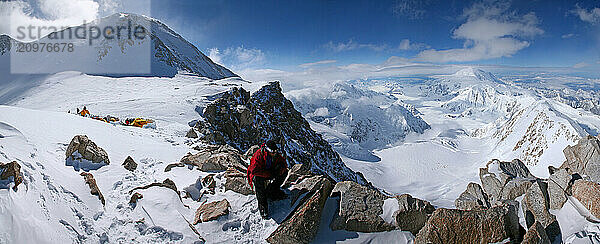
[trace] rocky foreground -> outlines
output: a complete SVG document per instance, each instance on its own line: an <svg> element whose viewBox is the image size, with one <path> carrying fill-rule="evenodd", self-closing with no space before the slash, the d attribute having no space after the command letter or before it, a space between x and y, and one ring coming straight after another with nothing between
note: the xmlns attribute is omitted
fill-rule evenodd
<svg viewBox="0 0 600 244"><path fill-rule="evenodd" d="M395 230L410 231L415 237L415 243L553 243L562 239L560 226L553 212L572 202L584 207L583 213L590 222L600 222L600 139L591 136L580 139L578 144L564 149L566 160L559 168L549 167L550 177L546 179L536 178L518 158L508 163L492 159L480 172L480 183L471 182L455 202L456 209L436 208L430 203L407 194L389 195L368 183L360 173L354 172L345 166L336 152L315 132L282 94L278 83L271 83L251 95L239 87L223 94L205 109L203 118L193 122L187 136L192 139L195 152L184 156L176 163L169 164L164 168L165 172L182 167L208 173L191 186L178 186L170 179L130 188L128 207L136 209L139 200L144 198L143 190L151 188L166 189L180 197L178 201L189 199L203 203L195 210L195 216L185 223L196 234L200 243L205 241L198 228L200 223L214 221L236 210L227 199L208 202L206 196L230 191L249 196L254 194L247 183L245 174L249 158L261 142L270 138L278 138L285 142L283 147L290 160L290 173L284 184L289 200L289 210L276 229L264 239L270 243L310 243L318 233L325 204L328 199L337 201L337 210L328 227L332 230L343 230L353 232L385 232ZM90 188L90 192L104 205L106 200L96 182L93 171L109 164L108 152L84 135L76 135L65 150L65 165L86 171L81 173L82 179ZM16 187L24 181L17 161L0 165L0 188L12 187L12 192L25 189ZM138 164L128 156L121 166L135 174Z"/></svg>

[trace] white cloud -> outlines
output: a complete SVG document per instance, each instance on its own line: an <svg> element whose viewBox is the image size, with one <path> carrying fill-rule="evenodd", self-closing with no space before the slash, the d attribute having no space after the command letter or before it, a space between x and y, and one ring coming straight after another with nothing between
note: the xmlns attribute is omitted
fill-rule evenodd
<svg viewBox="0 0 600 244"><path fill-rule="evenodd" d="M337 60L322 60L320 61L309 63L300 64L299 66L303 68L307 68L313 66L321 65L326 64L331 64L337 62Z"/></svg>
<svg viewBox="0 0 600 244"><path fill-rule="evenodd" d="M362 49L369 49L373 51L379 52L386 51L396 51L417 50L430 47L428 45L421 43L416 43L412 42L408 39L404 39L396 46L391 46L387 44L383 44L361 43L355 42L352 38L346 42L335 43L331 41L323 46L327 49L336 52L341 52Z"/></svg>
<svg viewBox="0 0 600 244"><path fill-rule="evenodd" d="M429 3L429 0L396 0L392 8L393 13L398 16L402 16L406 17L410 19L420 19L424 17L426 13L425 8Z"/></svg>
<svg viewBox="0 0 600 244"><path fill-rule="evenodd" d="M593 24L600 24L600 8L595 8L588 10L583 8L578 5L580 4L576 4L576 9L572 10L571 12L578 16L582 21L587 22Z"/></svg>
<svg viewBox="0 0 600 244"><path fill-rule="evenodd" d="M99 4L92 0L42 0L38 1L34 0L19 0L15 1L4 1L0 2L0 34L8 34L14 37L17 35L17 26L27 26L31 25L36 26L53 27L58 28L82 24L84 20L91 21L98 18ZM40 33L42 36L50 33L44 29L45 32ZM39 38L37 32L34 37Z"/></svg>
<svg viewBox="0 0 600 244"><path fill-rule="evenodd" d="M561 38L566 39L568 39L576 36L575 34L571 33L567 34L565 34L561 36Z"/></svg>
<svg viewBox="0 0 600 244"><path fill-rule="evenodd" d="M224 50L221 50L217 48L213 48L209 49L209 58L215 62L224 66L232 69L238 71L246 69L255 68L259 67L265 64L266 60L266 56L262 50L254 48L248 49L242 46L235 48L231 47Z"/></svg>
<svg viewBox="0 0 600 244"><path fill-rule="evenodd" d="M530 45L528 40L543 33L543 30L539 28L539 21L537 17L533 12L522 15L518 15L515 11L510 11L508 3L498 1L494 2L486 1L487 2L476 3L471 7L464 10L464 16L467 21L453 31L452 39L464 40L463 48L459 48L443 50L428 49L423 51L416 56L415 60L429 62L465 62L505 57L509 57Z"/></svg>
<svg viewBox="0 0 600 244"><path fill-rule="evenodd" d="M591 65L585 62L581 62L579 63L578 63L574 65L573 64L573 68L577 69L584 68L589 66Z"/></svg>

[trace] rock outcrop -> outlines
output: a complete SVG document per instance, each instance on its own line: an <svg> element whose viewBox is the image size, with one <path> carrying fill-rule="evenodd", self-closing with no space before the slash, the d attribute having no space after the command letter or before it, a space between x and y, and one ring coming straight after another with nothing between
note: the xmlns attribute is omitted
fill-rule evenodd
<svg viewBox="0 0 600 244"><path fill-rule="evenodd" d="M358 184L352 181L337 182L332 192L332 196L338 196L340 197L338 210L335 215L330 225L331 230L342 230L362 232L377 232L393 230L396 227L382 219L384 199L388 198L378 191Z"/></svg>
<svg viewBox="0 0 600 244"><path fill-rule="evenodd" d="M543 227L539 222L535 222L527 231L525 235L521 244L550 244L551 242L545 231Z"/></svg>
<svg viewBox="0 0 600 244"><path fill-rule="evenodd" d="M591 181L583 180L576 180L572 187L572 195L585 207L597 218L600 219L600 184Z"/></svg>
<svg viewBox="0 0 600 244"><path fill-rule="evenodd" d="M520 160L516 159L510 162L502 162L496 159L494 159L487 163L486 168L480 168L480 179L484 190L487 195L491 206L501 205L503 201L509 200L513 200L522 195L527 191L536 177L533 176L525 165Z"/></svg>
<svg viewBox="0 0 600 244"><path fill-rule="evenodd" d="M189 128L191 129L187 132L185 137L190 138L194 138L192 139L198 138L198 135L193 128Z"/></svg>
<svg viewBox="0 0 600 244"><path fill-rule="evenodd" d="M67 166L73 166L77 170L82 169L86 171L98 169L99 168L110 163L108 156L105 150L98 146L85 135L76 135L72 140L67 148L65 153L66 157L66 162Z"/></svg>
<svg viewBox="0 0 600 244"><path fill-rule="evenodd" d="M330 194L333 187L333 182L324 176L314 176L300 183L297 189L309 189L304 197L299 200L299 204L295 209L278 227L266 240L270 243L309 243L317 234L321 220L322 211L326 201Z"/></svg>
<svg viewBox="0 0 600 244"><path fill-rule="evenodd" d="M517 202L512 202L502 206L498 206L485 210L469 210L447 209L442 208L435 210L425 225L416 236L415 243L499 243L505 240L509 239L511 243L519 243L521 240L521 228L519 224Z"/></svg>
<svg viewBox="0 0 600 244"><path fill-rule="evenodd" d="M201 205L197 210L195 214L195 219L194 217L193 226L201 222L206 222L211 221L217 219L222 216L228 215L229 213L230 204L226 198L222 200L209 203Z"/></svg>
<svg viewBox="0 0 600 244"><path fill-rule="evenodd" d="M85 181L85 183L89 186L91 194L97 196L102 203L104 205L105 205L105 201L104 197L100 191L96 183L96 181L91 173L82 172L80 175L84 177Z"/></svg>
<svg viewBox="0 0 600 244"><path fill-rule="evenodd" d="M286 152L289 164L307 164L312 172L318 174L326 174L336 181L350 180L363 185L367 184L366 179L359 173L353 171L344 165L340 157L322 137L310 128L309 124L295 108L291 102L284 97L278 82L271 82L260 89L252 95L242 88L234 87L206 107L203 114L206 121L200 121L194 125L200 132L200 137L204 140L214 144L228 144L241 151L245 151L254 145L258 145L270 139L282 139L286 142L282 147Z"/></svg>
<svg viewBox="0 0 600 244"><path fill-rule="evenodd" d="M568 146L563 150L566 160L561 166L560 168L567 169L571 174L576 173L587 176L592 181L600 183L600 140L596 137L588 136L584 138L581 138L577 144L573 146Z"/></svg>
<svg viewBox="0 0 600 244"><path fill-rule="evenodd" d="M135 208L135 204L136 205L138 200L143 198L143 195L141 193L135 192L131 197L129 203L131 205Z"/></svg>
<svg viewBox="0 0 600 244"><path fill-rule="evenodd" d="M455 206L458 208L456 209L467 210L486 209L491 207L487 194L483 190L479 184L472 182L468 184L467 188L455 201Z"/></svg>
<svg viewBox="0 0 600 244"><path fill-rule="evenodd" d="M541 180L537 180L528 190L522 201L522 206L525 217L526 224L528 228L531 228L535 222L540 223L545 230L550 239L553 240L560 234L560 229L556 217L549 212L550 204L548 189L548 184Z"/></svg>
<svg viewBox="0 0 600 244"><path fill-rule="evenodd" d="M396 197L399 207L397 211L393 213L393 217L395 220L396 226L402 230L406 231L410 231L415 236L419 231L426 223L429 218L435 209L429 202L420 199L414 198L408 194L404 194Z"/></svg>
<svg viewBox="0 0 600 244"><path fill-rule="evenodd" d="M568 173L566 169L557 169L554 173L549 176L548 183L549 205L550 209L561 209L567 200L567 194L570 194L571 190L571 186L575 178L570 174Z"/></svg>
<svg viewBox="0 0 600 244"><path fill-rule="evenodd" d="M121 165L126 169L132 172L137 168L137 164L130 155L125 160L123 164Z"/></svg>
<svg viewBox="0 0 600 244"><path fill-rule="evenodd" d="M21 167L16 161L12 161L12 162L4 164L0 162L0 188L4 185L8 185L10 182L14 182L13 191L17 191L19 183L20 185L23 181L23 177L20 171ZM5 187L8 188L8 186Z"/></svg>

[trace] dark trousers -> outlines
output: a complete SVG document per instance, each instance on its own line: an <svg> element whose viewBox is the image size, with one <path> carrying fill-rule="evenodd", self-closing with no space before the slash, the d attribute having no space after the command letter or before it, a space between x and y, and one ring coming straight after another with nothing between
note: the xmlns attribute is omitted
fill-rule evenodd
<svg viewBox="0 0 600 244"><path fill-rule="evenodd" d="M268 212L268 204L267 200L270 194L272 194L279 190L285 179L287 175L286 174L282 174L272 179L255 176L253 178L253 184L259 207L259 209L263 209L263 210Z"/></svg>

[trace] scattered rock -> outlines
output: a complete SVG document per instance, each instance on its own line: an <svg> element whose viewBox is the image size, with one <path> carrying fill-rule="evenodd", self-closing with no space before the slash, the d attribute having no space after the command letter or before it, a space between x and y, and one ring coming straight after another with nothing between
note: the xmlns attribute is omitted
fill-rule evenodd
<svg viewBox="0 0 600 244"><path fill-rule="evenodd" d="M430 203L424 200L419 199L415 198L408 194L404 194L396 197L399 205L399 209L393 214L396 224L396 226L405 231L409 231L415 236L419 231L426 223L428 219L434 211L435 209Z"/></svg>
<svg viewBox="0 0 600 244"><path fill-rule="evenodd" d="M472 182L468 184L467 188L455 201L455 206L459 209L463 210L484 209L490 208L491 206L489 202L487 194L483 190L479 184Z"/></svg>
<svg viewBox="0 0 600 244"><path fill-rule="evenodd" d="M227 199L223 199L223 200L201 205L197 210L195 216L194 220L193 225L195 225L201 222L205 222L217 219L221 216L228 215L229 213L230 204Z"/></svg>
<svg viewBox="0 0 600 244"><path fill-rule="evenodd" d="M241 172L234 168L229 168L225 173L225 179L226 177L225 186L225 191L230 190L245 195L251 195L255 193L248 183L247 176L245 172Z"/></svg>
<svg viewBox="0 0 600 244"><path fill-rule="evenodd" d="M137 168L137 164L130 155L125 160L123 164L124 168L132 172Z"/></svg>
<svg viewBox="0 0 600 244"><path fill-rule="evenodd" d="M79 175L84 176L85 182L89 186L91 195L92 194L93 195L99 196L98 197L104 206L105 204L105 200L96 183L96 181L91 173L89 173L83 172Z"/></svg>
<svg viewBox="0 0 600 244"><path fill-rule="evenodd" d="M543 227L539 222L535 222L527 231L525 235L521 244L550 244L551 242L545 231Z"/></svg>
<svg viewBox="0 0 600 244"><path fill-rule="evenodd" d="M267 242L274 244L275 243L310 243L316 235L319 229L323 208L331 192L333 185L332 181L322 176L316 176L310 178L308 185L314 186L306 195L300 202L302 202L298 206L278 227L267 239Z"/></svg>
<svg viewBox="0 0 600 244"><path fill-rule="evenodd" d="M600 184L591 181L583 180L576 180L572 187L572 196L574 197L584 206L597 218L600 219Z"/></svg>
<svg viewBox="0 0 600 244"><path fill-rule="evenodd" d="M23 181L23 177L20 171L21 167L16 161L12 161L12 162L4 164L0 162L0 187L4 185L8 185L10 182L14 182L13 191L17 191L19 183L20 185ZM8 188L8 186L5 187ZM1 182L4 181L6 182Z"/></svg>
<svg viewBox="0 0 600 244"><path fill-rule="evenodd" d="M138 200L143 198L143 195L141 193L135 192L131 197L129 203L130 204L134 206L136 205Z"/></svg>
<svg viewBox="0 0 600 244"><path fill-rule="evenodd" d="M581 138L577 144L573 146L568 146L563 150L566 160L559 168L568 169L570 174L577 173L588 176L592 181L600 183L600 140L597 138L592 136L588 136L584 138Z"/></svg>
<svg viewBox="0 0 600 244"><path fill-rule="evenodd" d="M246 159L250 159L254 154L254 153L260 149L260 145L254 145L252 146L245 152L244 157Z"/></svg>
<svg viewBox="0 0 600 244"><path fill-rule="evenodd" d="M570 194L572 181L573 178L571 174L568 173L566 169L558 169L549 177L548 182L549 204L550 209L561 209L567 200L566 194Z"/></svg>
<svg viewBox="0 0 600 244"><path fill-rule="evenodd" d="M190 138L198 138L198 135L193 128L190 128L190 129L187 133L185 137Z"/></svg>
<svg viewBox="0 0 600 244"><path fill-rule="evenodd" d="M171 189L176 192L179 197L180 193L178 190L174 182L168 178L161 183L156 182L145 186L137 187L129 191L130 195L133 191L138 190L142 190L147 189L151 187L165 187Z"/></svg>
<svg viewBox="0 0 600 244"><path fill-rule="evenodd" d="M185 167L185 164L181 163L172 163L168 165L167 166L164 171L164 172L168 172L171 171L172 168L177 167Z"/></svg>
<svg viewBox="0 0 600 244"><path fill-rule="evenodd" d="M485 210L469 210L447 209L442 208L435 210L425 225L416 236L415 243L499 243L510 238L510 243L519 243L521 240L521 228L519 224L517 203L513 201L504 205L495 207Z"/></svg>
<svg viewBox="0 0 600 244"><path fill-rule="evenodd" d="M109 159L105 150L99 147L85 135L76 135L72 140L69 145L66 151L66 158L73 157L74 152L78 152L81 156L83 158L93 162L94 163L101 163L110 164Z"/></svg>
<svg viewBox="0 0 600 244"><path fill-rule="evenodd" d="M383 214L383 205L386 198L383 194L378 191L358 184L352 181L337 182L332 192L332 196L340 194L339 207L329 227L333 230L344 230L362 232L377 232L393 230L396 227L386 222L380 215Z"/></svg>

